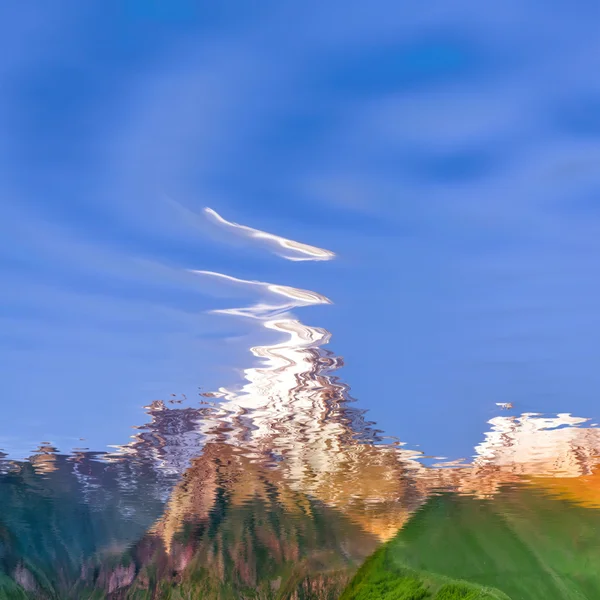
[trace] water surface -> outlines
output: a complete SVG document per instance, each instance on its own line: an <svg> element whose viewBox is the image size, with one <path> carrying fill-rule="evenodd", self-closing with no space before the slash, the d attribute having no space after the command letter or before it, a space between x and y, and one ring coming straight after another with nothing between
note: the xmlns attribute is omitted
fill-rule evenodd
<svg viewBox="0 0 600 600"><path fill-rule="evenodd" d="M590 3L542 5L535 2L400 6L388 2L209 7L185 2L127 2L3 8L0 119L0 266L3 282L0 349L3 396L0 438L0 588L8 597L79 598L360 598L404 585L443 598L445 584L483 586L492 597L596 598L598 490L598 300L598 160L600 156L597 8ZM501 541L499 555L478 539L488 530ZM528 591L510 584L523 575ZM524 532L527 514L541 514ZM422 547L441 549L421 559Z"/></svg>

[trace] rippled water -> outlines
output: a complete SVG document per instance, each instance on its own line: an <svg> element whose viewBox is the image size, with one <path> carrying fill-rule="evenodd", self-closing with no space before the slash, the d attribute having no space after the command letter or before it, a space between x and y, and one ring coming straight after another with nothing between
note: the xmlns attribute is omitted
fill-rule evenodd
<svg viewBox="0 0 600 600"><path fill-rule="evenodd" d="M600 599L600 444L597 358L600 243L597 212L600 94L597 82L599 8L588 3L397 6L386 2L210 7L181 1L144 3L124 3L3 8L0 117L0 265L3 281L0 351L3 397L0 425L0 598L175 598L334 600L453 598Z"/></svg>

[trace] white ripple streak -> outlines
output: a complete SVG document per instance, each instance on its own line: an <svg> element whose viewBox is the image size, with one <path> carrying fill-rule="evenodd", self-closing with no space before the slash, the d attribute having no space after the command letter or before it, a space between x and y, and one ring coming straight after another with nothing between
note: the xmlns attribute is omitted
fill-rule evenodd
<svg viewBox="0 0 600 600"><path fill-rule="evenodd" d="M292 255L277 253L283 258L293 261L300 261L313 260L317 261L330 260L335 257L335 253L331 251L299 242L247 226L226 220L213 209L206 207L203 211L220 225L233 230L240 235L257 239L263 239L273 243L286 250L289 250L297 254Z"/></svg>

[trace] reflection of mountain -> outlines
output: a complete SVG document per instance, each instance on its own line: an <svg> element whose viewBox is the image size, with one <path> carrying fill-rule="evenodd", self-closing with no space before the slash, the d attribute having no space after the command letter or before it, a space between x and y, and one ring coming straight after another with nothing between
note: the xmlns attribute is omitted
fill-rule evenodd
<svg viewBox="0 0 600 600"><path fill-rule="evenodd" d="M301 575L290 575L290 560L312 565L311 572L321 578L322 570L313 564L314 557L325 551L331 564L353 564L372 543L368 539L388 540L435 489L442 488L486 497L497 493L501 486L526 474L581 474L591 467L595 453L595 432L577 428L583 421L563 416L555 420L528 415L495 419L473 462L449 468L426 468L418 461L419 455L394 444L385 445L352 404L346 386L333 374L343 361L323 348L331 339L328 331L301 323L289 310L330 301L315 292L201 271L195 273L260 296L257 303L248 307L218 311L232 318L252 319L280 338L276 342L250 349L261 365L244 370L245 382L238 391L222 388L209 396L219 398L210 408L184 413L156 405L148 431L129 447L135 454L156 457L157 464L186 465L195 449L204 444L201 457L194 461L175 490L163 516L136 550L135 577L121 588L124 596L139 589L156 590L159 584L148 575L149 569L161 571L172 586L190 586L196 572L197 589L234 597L246 586L269 597L270 581L290 582ZM191 445L172 440L171 432L183 429L194 437ZM328 542L316 535L318 526L324 528ZM189 425L174 427L173 423L180 418ZM312 541L301 546L296 541L303 537ZM260 558L265 554L272 558L268 565ZM345 539L345 546L332 541Z"/></svg>
<svg viewBox="0 0 600 600"><path fill-rule="evenodd" d="M237 278L229 275L206 271L192 271L196 276L255 297L255 304L216 311L229 318L250 320L277 338L274 342L250 348L260 364L244 370L244 384L238 389L221 388L208 396L219 399L211 406L195 409L168 409L157 403L150 407L151 421L133 442L117 453L130 459L153 460L159 469L182 473L205 444L217 443L223 448L230 446L238 454L263 465L272 465L288 487L344 512L348 517L371 533L385 539L394 533L423 495L414 485L411 472L420 465L414 460L417 455L394 445L383 446L377 432L363 419L363 413L352 406L347 387L333 374L343 360L324 348L331 336L327 330L302 323L291 310L331 302L317 292L287 286ZM332 252L288 240L226 221L212 211L208 213L218 224L235 233L270 241L286 251L285 258L293 260L329 260L335 256Z"/></svg>
<svg viewBox="0 0 600 600"><path fill-rule="evenodd" d="M100 569L91 569L82 585L115 593L115 597L141 597L156 598L176 590L184 597L231 598L259 598L294 597L293 592L304 598L334 598L339 595L358 563L376 547L377 539L349 520L342 514L305 494L289 488L279 470L259 464L225 444L209 444L175 489L163 516L146 536L131 548L118 563L104 562ZM114 574L129 569L132 576L121 579L119 587Z"/></svg>
<svg viewBox="0 0 600 600"><path fill-rule="evenodd" d="M505 485L535 477L535 484L578 501L584 490L563 482L585 477L598 488L595 468L600 444L596 428L583 427L586 420L563 415L551 419L532 415L494 418L472 461L426 467L419 461L420 453L407 450L398 442L386 443L353 405L347 388L334 373L344 361L325 348L331 333L301 322L291 311L331 301L316 292L197 270L193 273L257 297L251 306L217 311L231 318L250 320L275 339L250 349L258 364L244 370L244 384L235 389L220 388L199 406L173 407L156 400L147 407L150 422L138 428L132 442L98 458L82 451L67 459L48 443L42 444L28 465L0 461L3 490L11 490L0 525L0 553L6 584L62 597L160 598L177 597L238 598L336 598L358 563L382 541L389 540L437 490L449 490L461 496L495 497ZM290 260L330 260L334 253L228 222L211 212L217 223L236 233L272 244Z"/></svg>
<svg viewBox="0 0 600 600"><path fill-rule="evenodd" d="M277 469L288 486L338 509L373 534L387 540L435 487L489 496L503 483L522 475L578 476L592 472L600 444L597 429L581 427L586 420L563 415L551 419L529 414L518 417L498 417L490 421L491 428L471 462L427 470L418 460L420 453L407 451L397 444L383 444L377 432L364 420L362 412L353 407L347 388L334 373L344 362L325 348L331 336L327 330L302 323L291 311L315 305L330 304L330 300L317 292L207 271L193 271L193 275L256 298L249 306L215 311L229 318L249 320L277 339L250 349L260 364L243 370L245 382L237 389L222 388L210 395L218 401L200 408L170 409L158 401L149 407L151 421L121 453L130 459L153 463L165 476L181 475L207 443L229 444L239 454ZM257 243L266 242L288 260L332 260L335 253L230 222L208 208L207 215L218 225L233 234L245 236Z"/></svg>

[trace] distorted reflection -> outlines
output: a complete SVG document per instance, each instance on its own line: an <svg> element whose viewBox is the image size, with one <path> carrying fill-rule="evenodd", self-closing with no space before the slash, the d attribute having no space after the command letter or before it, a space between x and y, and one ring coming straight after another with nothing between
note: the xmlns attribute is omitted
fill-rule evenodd
<svg viewBox="0 0 600 600"><path fill-rule="evenodd" d="M448 493L493 503L496 496L514 512L520 509L506 500L506 490L521 486L586 507L599 507L599 432L587 419L567 415L517 414L508 402L498 409L512 412L492 418L471 459L427 462L423 453L383 437L349 396L349 388L336 373L344 361L326 348L332 333L303 322L293 311L332 301L317 292L200 270L192 275L240 287L259 298L249 306L216 310L224 318L253 319L276 340L249 349L258 363L243 370L244 384L201 393L195 406L175 396L168 400L157 400L146 406L149 422L139 426L130 443L103 453L80 449L67 456L49 442L43 442L28 461L1 460L2 512L0 518L2 585L15 594L22 592L42 597L89 598L94 597L339 598L362 561L399 532L411 516L431 506L431 498ZM229 222L208 208L206 213L223 228L257 241L267 240L276 253L292 260L330 260L335 253ZM444 508L464 518L461 503Z"/></svg>

